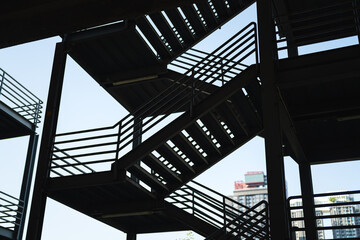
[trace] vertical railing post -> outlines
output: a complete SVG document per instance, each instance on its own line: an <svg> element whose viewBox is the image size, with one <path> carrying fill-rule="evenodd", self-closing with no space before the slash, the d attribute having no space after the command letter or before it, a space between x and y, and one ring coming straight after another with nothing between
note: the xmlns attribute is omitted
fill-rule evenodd
<svg viewBox="0 0 360 240"><path fill-rule="evenodd" d="M360 45L360 29L359 12L358 8L359 4L359 0L353 0L353 4L352 2L353 7L354 21L356 25L355 28L356 26L357 37L358 35L358 41Z"/></svg>
<svg viewBox="0 0 360 240"><path fill-rule="evenodd" d="M122 123L122 119L119 123L118 135L117 137L116 152L115 160L118 160L119 158L119 153L120 145L121 137Z"/></svg>
<svg viewBox="0 0 360 240"><path fill-rule="evenodd" d="M224 224L224 231L226 234L226 223L227 225L226 216L226 202L224 197L221 199L223 199L222 203L223 201L223 210Z"/></svg>
<svg viewBox="0 0 360 240"><path fill-rule="evenodd" d="M1 97L2 90L4 83L5 75L5 71L2 70L1 78L0 85L0 95Z"/></svg>
<svg viewBox="0 0 360 240"><path fill-rule="evenodd" d="M17 221L17 225L15 229L15 233L17 234L17 238L15 238L19 240L22 239L24 228L26 216L27 209L29 202L29 198L32 178L33 176L33 172L35 161L36 152L38 140L38 136L34 133L30 135L25 166L23 175L22 184L19 202L22 206L21 213L19 213L19 218Z"/></svg>
<svg viewBox="0 0 360 240"><path fill-rule="evenodd" d="M221 77L222 85L223 87L225 83L224 76L224 71L223 67L224 69L223 60L221 57Z"/></svg>

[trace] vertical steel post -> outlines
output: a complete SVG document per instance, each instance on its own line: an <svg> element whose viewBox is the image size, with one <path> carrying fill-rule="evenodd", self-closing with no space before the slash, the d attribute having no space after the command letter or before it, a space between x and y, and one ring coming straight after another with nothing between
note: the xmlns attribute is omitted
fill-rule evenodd
<svg viewBox="0 0 360 240"><path fill-rule="evenodd" d="M54 137L55 137L58 117L65 68L67 55L66 52L66 45L63 41L62 43L57 43L54 56L52 72L49 89L47 105L46 110L42 137L41 142L36 174L31 208L26 239L29 240L40 240L42 231L45 210L47 197L46 188L46 182L49 175L49 169Z"/></svg>
<svg viewBox="0 0 360 240"><path fill-rule="evenodd" d="M317 224L315 216L314 199L313 187L312 180L311 167L309 163L300 163L299 166L300 179L302 196L303 212L304 214L306 239L313 239L315 240L318 239L317 228Z"/></svg>
<svg viewBox="0 0 360 240"><path fill-rule="evenodd" d="M21 240L23 234L26 216L27 209L29 201L29 197L34 166L37 146L38 140L38 136L35 132L30 135L25 166L23 175L22 184L19 200L23 202L23 207L22 211L21 216L17 221L18 224L15 229L15 232L17 236L16 238L17 240Z"/></svg>
<svg viewBox="0 0 360 240"><path fill-rule="evenodd" d="M275 31L274 22L272 16L272 10L271 1L267 0L258 0L257 5L259 36L260 64L260 75L262 83L262 95L264 128L267 173L268 177L268 193L270 216L270 231L272 239L281 240L290 239L290 233L289 224L286 206L286 195L284 169L283 151L282 146L282 130L280 120L280 111L279 107L280 99L278 94L278 90L275 85L275 62L277 58Z"/></svg>
<svg viewBox="0 0 360 240"><path fill-rule="evenodd" d="M127 238L125 239L130 240L136 240L137 238L137 234L135 233L127 233Z"/></svg>

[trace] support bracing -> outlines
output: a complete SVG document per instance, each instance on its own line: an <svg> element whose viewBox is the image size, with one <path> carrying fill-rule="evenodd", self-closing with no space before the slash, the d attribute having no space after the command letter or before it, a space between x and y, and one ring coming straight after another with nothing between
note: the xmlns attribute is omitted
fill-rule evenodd
<svg viewBox="0 0 360 240"><path fill-rule="evenodd" d="M63 41L62 43L57 43L54 58L52 72L49 90L47 105L42 136L38 162L31 208L26 239L29 240L40 240L41 236L47 196L45 186L49 174L49 170L51 151L56 130L63 83L66 60L67 55L66 50L66 45Z"/></svg>
<svg viewBox="0 0 360 240"><path fill-rule="evenodd" d="M290 239L290 233L289 224L286 206L286 197L282 140L282 130L280 120L280 99L278 94L278 90L275 85L275 60L278 58L275 50L275 30L272 15L271 1L265 0L259 0L257 4L258 17L259 35L260 61L260 75L262 82L262 92L264 132L265 140L266 160L268 179L268 192L270 216L270 233L272 239L283 240Z"/></svg>
<svg viewBox="0 0 360 240"><path fill-rule="evenodd" d="M127 233L127 238L125 239L130 240L136 240L137 237L135 236L137 236L136 233Z"/></svg>

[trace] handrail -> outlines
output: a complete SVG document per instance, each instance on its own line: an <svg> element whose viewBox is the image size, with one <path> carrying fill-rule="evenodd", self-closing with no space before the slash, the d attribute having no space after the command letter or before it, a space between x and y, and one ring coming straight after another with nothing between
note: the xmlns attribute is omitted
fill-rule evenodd
<svg viewBox="0 0 360 240"><path fill-rule="evenodd" d="M0 68L0 101L3 102L20 115L36 126L40 121L42 110L41 112L43 102L37 97L22 85L6 72Z"/></svg>
<svg viewBox="0 0 360 240"><path fill-rule="evenodd" d="M208 236L207 236L205 240L215 240L228 239L224 233L235 235L236 239L241 239L241 237L245 237L247 239L252 239L255 237L262 237L259 239L270 239L269 232L268 203L264 200L262 200L249 209L245 212L240 215L223 227L214 232ZM262 209L255 214L251 214L251 211L258 209L258 207ZM244 216L248 217L244 222ZM260 206L263 205L263 207Z"/></svg>
<svg viewBox="0 0 360 240"><path fill-rule="evenodd" d="M15 230L15 227L19 225L18 220L21 219L24 207L24 202L12 196L1 191L0 192L0 227L13 231Z"/></svg>
<svg viewBox="0 0 360 240"><path fill-rule="evenodd" d="M329 4L328 6L320 7L292 13L287 15L283 15L275 16L274 19L276 30L276 48L279 53L290 48L295 46L298 47L314 43L318 43L345 37L355 36L359 35L360 24L358 20L359 16L360 6L355 0L344 0L333 4ZM286 41L291 40L290 43Z"/></svg>
<svg viewBox="0 0 360 240"><path fill-rule="evenodd" d="M267 203L263 201L252 207L248 207L237 202L197 182L192 181L187 185L185 185L178 190L168 196L165 200L177 207L210 224L219 229L206 239L218 239L218 233L249 236L266 235L268 226L267 207Z"/></svg>
<svg viewBox="0 0 360 240"><path fill-rule="evenodd" d="M87 157L100 157L94 160L97 164L105 154L109 154L105 159L111 159L118 160L131 149L131 144L140 137L144 138L149 136L150 130L157 126L169 116L171 112L183 111L184 105L190 111L202 98L200 94L209 86L213 86L214 83L220 79L224 80L224 75L232 71L239 74L239 66L245 66L242 62L254 54L257 62L257 36L255 23L250 23L211 53L206 56L183 75L183 77L175 81L161 93L134 111L112 126L108 127L57 134L54 144L57 148L67 152L68 156L61 157L65 159L70 156L78 158L80 162L84 162L79 158ZM97 151L104 145L110 149L106 151ZM85 154L81 153L76 155L80 150L87 150ZM109 131L109 134L104 134L103 131ZM90 165L92 160L86 162ZM54 154L58 151L54 149ZM60 159L55 157L53 160ZM219 56L215 59L213 56ZM96 140L97 142L90 143ZM190 88L183 86L190 86Z"/></svg>
<svg viewBox="0 0 360 240"><path fill-rule="evenodd" d="M323 193L319 194L314 194L314 210L316 213L315 219L317 220L316 230L323 235L325 230L332 230L334 233L341 234L345 233L346 229L358 229L360 232L360 211L360 201L354 199L354 196L360 196L360 190L353 191L347 191ZM301 235L305 230L303 210L302 201L302 196L293 196L288 198L288 209L290 218L290 222L293 227L290 229L294 232L300 232ZM330 221L325 221L326 219L330 219ZM351 237L359 237L355 235ZM296 204L293 203L297 200Z"/></svg>

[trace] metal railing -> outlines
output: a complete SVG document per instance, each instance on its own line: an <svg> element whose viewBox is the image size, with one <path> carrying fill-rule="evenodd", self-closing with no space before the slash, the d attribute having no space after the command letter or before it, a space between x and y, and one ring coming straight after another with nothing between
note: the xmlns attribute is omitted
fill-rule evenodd
<svg viewBox="0 0 360 240"><path fill-rule="evenodd" d="M315 216L317 224L316 228L318 233L319 239L342 239L346 238L353 239L360 239L360 191L345 191L343 192L338 192L319 194L314 194L314 204ZM305 237L305 226L302 202L302 196L294 196L289 198L288 199L289 213L292 229L291 227L292 232L295 232L298 237Z"/></svg>
<svg viewBox="0 0 360 240"><path fill-rule="evenodd" d="M5 193L0 191L0 227L13 231L15 230L16 226L18 226L23 212L24 205L23 201L17 199Z"/></svg>
<svg viewBox="0 0 360 240"><path fill-rule="evenodd" d="M83 165L92 165L92 168L97 171L103 171L102 167L99 168L94 166L107 166L108 171L110 168L110 164L119 159L132 149L132 144L140 139L145 140L151 136L165 124L172 120L175 116L170 113L180 112L186 110L191 113L193 107L205 98L201 96L204 92L211 93L217 82L225 83L230 80L229 76L235 76L234 73L240 73L239 69L245 65L242 63L252 57L257 64L257 36L255 23L250 23L227 41L211 53L207 55L199 61L191 68L184 73L182 78L177 80L170 86L157 96L133 112L124 117L121 121L109 127L57 134L55 139L51 169L60 169L71 168ZM66 164L64 160L74 159L75 157L79 163ZM223 80L228 77L227 81Z"/></svg>
<svg viewBox="0 0 360 240"><path fill-rule="evenodd" d="M40 121L42 110L41 112L43 102L37 97L17 81L6 72L0 68L0 101L4 103L9 107L36 126Z"/></svg>
<svg viewBox="0 0 360 240"><path fill-rule="evenodd" d="M226 235L228 240L230 235L237 239L268 239L269 234L268 217L268 205L266 201L262 201L250 208L203 185L194 181L192 181L167 197L166 200L179 208L204 221L219 229L206 238L209 239L222 239L222 237Z"/></svg>
<svg viewBox="0 0 360 240"><path fill-rule="evenodd" d="M276 46L279 54L284 51L294 47L299 47L311 44L353 36L359 36L360 32L359 16L360 6L360 2L357 0L341 0L328 6L296 12L289 15L275 16L276 40Z"/></svg>

